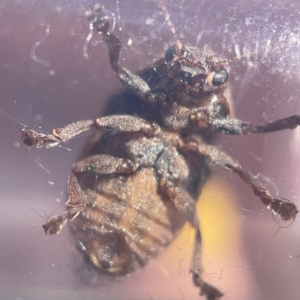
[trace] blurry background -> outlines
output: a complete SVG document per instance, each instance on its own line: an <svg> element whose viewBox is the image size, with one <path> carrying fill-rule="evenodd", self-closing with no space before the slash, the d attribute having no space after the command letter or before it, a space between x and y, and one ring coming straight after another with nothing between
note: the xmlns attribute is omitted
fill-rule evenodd
<svg viewBox="0 0 300 300"><path fill-rule="evenodd" d="M79 119L93 119L99 116L109 96L123 89L109 66L107 51L99 36L94 35L87 47L88 59L84 58L83 49L89 30L83 11L95 1L39 0L0 0L0 110L0 190L0 299L199 299L198 290L194 288L188 271L193 239L193 231L187 226L166 252L147 267L125 278L113 280L87 272L81 261L81 257L72 247L72 239L67 230L54 237L45 236L41 226L47 218L64 211L67 177L86 137L75 139L66 145L71 151L60 148L28 150L20 141L20 123L48 134L53 127L59 127ZM230 64L230 85L235 115L244 120L258 124L300 112L299 91L300 78L299 1L213 0L175 0L166 3L181 42L201 47L207 45L230 60L244 55L244 59L236 60ZM297 218L290 228L280 230L274 235L279 226L249 188L236 177L216 168L205 189L199 205L204 235L204 264L205 279L219 287L225 294L224 299L274 300L299 299L300 260L299 223ZM300 133L299 129L265 135L239 136L219 136L217 145L262 179L274 195L292 200L299 205L299 155ZM165 48L172 40L172 35L156 2L144 0L102 1L106 8L114 13L117 21L116 31L123 41L122 64L134 71L151 63L163 54Z"/></svg>

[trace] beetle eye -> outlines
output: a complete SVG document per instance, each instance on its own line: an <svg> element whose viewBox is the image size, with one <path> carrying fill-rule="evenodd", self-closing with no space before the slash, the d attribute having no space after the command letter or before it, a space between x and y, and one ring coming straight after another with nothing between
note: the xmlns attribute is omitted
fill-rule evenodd
<svg viewBox="0 0 300 300"><path fill-rule="evenodd" d="M166 49L165 54L165 60L167 63L172 61L176 56L180 57L181 56L185 56L186 54L186 50L184 46L181 47L180 52L181 53L177 53L176 47L173 45L172 45Z"/></svg>
<svg viewBox="0 0 300 300"><path fill-rule="evenodd" d="M186 79L190 79L194 77L194 75L189 72L181 71L179 75L181 77L179 78Z"/></svg>
<svg viewBox="0 0 300 300"><path fill-rule="evenodd" d="M174 50L174 46L170 46L170 48L169 46L165 52L165 58L166 62L169 62L173 60L176 55Z"/></svg>
<svg viewBox="0 0 300 300"><path fill-rule="evenodd" d="M228 77L228 73L226 69L222 67L221 67L219 71L214 74L213 78L212 83L214 86L219 86L223 84L227 81Z"/></svg>

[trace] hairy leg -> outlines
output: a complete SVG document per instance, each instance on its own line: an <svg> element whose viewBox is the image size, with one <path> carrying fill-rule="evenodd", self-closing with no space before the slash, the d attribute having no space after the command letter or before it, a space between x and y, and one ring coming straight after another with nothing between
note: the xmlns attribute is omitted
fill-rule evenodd
<svg viewBox="0 0 300 300"><path fill-rule="evenodd" d="M260 198L262 202L267 208L271 208L274 214L278 214L282 220L287 222L291 221L295 219L298 212L297 206L291 202L287 200L283 199L273 198L271 194L259 180L250 172L244 169L238 162L234 161L231 157L214 146L206 144L199 140L195 139L187 142L180 148L184 153L195 152L208 158L214 163L226 169L228 169L238 174L241 179L253 190L254 194Z"/></svg>

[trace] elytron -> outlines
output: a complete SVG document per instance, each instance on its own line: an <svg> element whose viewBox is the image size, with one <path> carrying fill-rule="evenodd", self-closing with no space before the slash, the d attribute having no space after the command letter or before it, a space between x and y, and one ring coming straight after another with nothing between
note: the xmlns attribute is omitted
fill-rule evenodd
<svg viewBox="0 0 300 300"><path fill-rule="evenodd" d="M79 121L53 130L53 134L43 134L26 128L22 130L22 140L25 145L40 147L45 146L49 148L68 141L81 133L92 130L96 132L88 142L79 161L74 164L68 182L67 210L61 215L51 218L43 227L46 234L58 234L67 222L80 250L96 271L112 276L120 276L128 274L144 266L152 259L156 257L167 247L187 220L195 229L195 245L190 270L195 285L200 288L200 294L211 300L222 298L223 293L202 279L201 250L201 235L196 207L196 202L212 165L218 165L235 173L250 187L263 204L282 220L289 222L294 220L298 212L297 207L286 199L274 198L257 177L252 174L210 142L216 133L237 135L256 133L266 133L286 129L292 129L300 125L300 115L295 115L256 126L230 116L229 104L224 94L228 77L225 61L212 51L183 45L178 39L165 6L161 1L160 6L172 31L174 42L165 52L165 56L158 60L152 65L135 74L120 66L121 41L115 34L111 18L103 6L95 5L86 11L86 16L95 31L101 34L108 51L111 68L127 90L125 100L116 98L114 113L92 120Z"/></svg>

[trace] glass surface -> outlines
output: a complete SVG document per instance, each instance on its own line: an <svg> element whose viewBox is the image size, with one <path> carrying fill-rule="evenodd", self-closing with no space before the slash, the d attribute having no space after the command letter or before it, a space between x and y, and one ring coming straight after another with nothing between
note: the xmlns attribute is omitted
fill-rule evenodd
<svg viewBox="0 0 300 300"><path fill-rule="evenodd" d="M87 137L78 138L64 145L72 151L60 148L28 150L20 141L20 123L48 134L53 127L59 127L78 120L93 119L100 115L110 95L123 89L109 66L107 51L99 35L94 35L85 49L85 41L90 31L83 11L95 1L59 1L1 0L0 5L0 83L1 87L0 108L0 169L1 206L0 215L0 299L201 299L189 273L189 264L193 240L193 232L188 225L164 253L142 270L120 279L111 279L104 276L96 276L86 270L80 254L73 248L72 238L67 229L57 236L45 236L41 226L47 218L65 211L67 176ZM231 61L229 83L234 114L239 118L257 124L300 113L299 91L300 73L299 17L300 5L299 1L221 1L178 0L165 2L179 39L184 43L201 47L207 45ZM205 188L199 206L204 238L203 262L205 279L224 291L224 300L266 300L299 299L300 255L298 218L289 228L278 229L277 221L252 192L236 175L216 168ZM219 136L216 144L263 180L272 193L299 203L299 155L300 133L297 129L264 135L234 136ZM122 65L134 71L146 66L163 55L164 48L172 42L172 34L156 1L123 1L101 1L106 8L115 14L117 34L123 42Z"/></svg>

